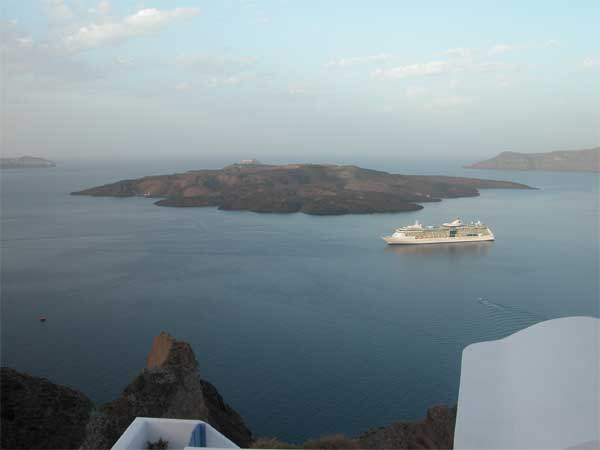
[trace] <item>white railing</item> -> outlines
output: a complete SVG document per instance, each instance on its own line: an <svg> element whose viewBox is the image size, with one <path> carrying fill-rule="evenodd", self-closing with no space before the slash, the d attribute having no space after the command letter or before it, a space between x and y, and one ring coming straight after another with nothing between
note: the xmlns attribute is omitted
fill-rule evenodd
<svg viewBox="0 0 600 450"><path fill-rule="evenodd" d="M112 450L144 450L148 448L148 442L155 442L161 439L168 442L168 449L173 450L191 449L195 447L188 447L192 432L198 424L204 424L206 432L206 448L219 449L235 449L240 448L214 428L205 422L197 420L191 420L138 417L132 422L112 448Z"/></svg>

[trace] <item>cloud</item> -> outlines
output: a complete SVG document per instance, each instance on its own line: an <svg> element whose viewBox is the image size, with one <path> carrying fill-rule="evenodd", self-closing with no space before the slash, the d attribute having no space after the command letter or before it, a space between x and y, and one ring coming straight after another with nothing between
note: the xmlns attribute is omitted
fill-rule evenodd
<svg viewBox="0 0 600 450"><path fill-rule="evenodd" d="M496 83L497 87L501 88L505 88L511 85L511 83L506 77L500 76L502 77L498 77Z"/></svg>
<svg viewBox="0 0 600 450"><path fill-rule="evenodd" d="M504 44L497 44L490 48L488 52L491 55L496 55L506 53L514 50L520 47L517 46Z"/></svg>
<svg viewBox="0 0 600 450"><path fill-rule="evenodd" d="M169 24L175 21L189 18L199 14L198 8L176 8L172 10L160 10L153 8L143 9L132 15L126 17L120 21L94 23L81 27L73 33L68 35L64 38L64 42L69 49L75 51L89 49L121 42L129 38L146 34L158 31Z"/></svg>
<svg viewBox="0 0 600 450"><path fill-rule="evenodd" d="M63 48L48 42L34 40L31 35L22 29L14 22L8 22L0 21L0 59L2 63L3 74L6 83L33 84L37 86L43 83L50 83L54 84L61 83L95 79L98 75L88 64L65 53Z"/></svg>
<svg viewBox="0 0 600 450"><path fill-rule="evenodd" d="M24 36L22 37L17 37L15 38L19 48L29 48L33 47L34 44L33 39L31 36Z"/></svg>
<svg viewBox="0 0 600 450"><path fill-rule="evenodd" d="M107 1L101 1L95 8L91 8L87 11L91 14L97 14L106 15L110 12L111 8L111 4Z"/></svg>
<svg viewBox="0 0 600 450"><path fill-rule="evenodd" d="M358 57L342 58L326 63L325 66L327 68L342 68L373 63L377 63L388 62L394 58L388 54L377 54L375 55L364 56Z"/></svg>
<svg viewBox="0 0 600 450"><path fill-rule="evenodd" d="M190 83L186 82L179 82L175 87L176 90L179 91L186 91L191 89L191 87Z"/></svg>
<svg viewBox="0 0 600 450"><path fill-rule="evenodd" d="M133 66L134 63L133 58L129 57L122 56L118 56L113 59L113 62L118 65L124 67Z"/></svg>
<svg viewBox="0 0 600 450"><path fill-rule="evenodd" d="M405 95L408 97L418 97L423 96L429 93L429 89L424 87L416 86L410 86L405 89Z"/></svg>
<svg viewBox="0 0 600 450"><path fill-rule="evenodd" d="M474 62L469 59L464 60L455 60L445 61L443 60L412 64L403 65L386 69L380 68L372 72L372 77L377 79L386 80L390 80L437 75L458 73L471 72L477 73L484 72L493 72L511 68L510 64L500 62L490 61Z"/></svg>
<svg viewBox="0 0 600 450"><path fill-rule="evenodd" d="M221 56L202 54L184 54L176 57L175 64L180 70L192 73L196 76L202 78L207 85L214 86L226 86L237 85L249 80L256 79L259 77L252 69L255 64L255 58Z"/></svg>
<svg viewBox="0 0 600 450"><path fill-rule="evenodd" d="M252 58L240 58L210 55L206 54L183 54L176 57L175 63L180 69L197 71L198 72L213 74L217 73L221 74L226 73L230 74L253 65L256 61Z"/></svg>
<svg viewBox="0 0 600 450"><path fill-rule="evenodd" d="M250 24L255 25L260 25L270 23L270 17L268 16L263 12L259 12L254 18L249 21Z"/></svg>
<svg viewBox="0 0 600 450"><path fill-rule="evenodd" d="M457 79L452 79L449 83L449 87L453 89L458 87L461 85L462 81L463 80Z"/></svg>
<svg viewBox="0 0 600 450"><path fill-rule="evenodd" d="M559 48L559 42L553 39L549 39L542 43L538 42L537 43L517 44L505 44L503 43L494 45L488 49L488 54L492 56L497 55L504 54L510 52L522 50L534 50L538 49Z"/></svg>
<svg viewBox="0 0 600 450"><path fill-rule="evenodd" d="M105 0L99 3L96 8L97 11L102 14L108 14L111 8L111 6L109 2Z"/></svg>
<svg viewBox="0 0 600 450"><path fill-rule="evenodd" d="M308 94L309 92L306 88L298 87L292 87L288 89L288 94L292 96L302 96Z"/></svg>
<svg viewBox="0 0 600 450"><path fill-rule="evenodd" d="M490 72L497 71L510 68L513 65L506 63L502 62L490 61L482 61L484 62L472 63L468 64L462 67L462 70L476 72Z"/></svg>
<svg viewBox="0 0 600 450"><path fill-rule="evenodd" d="M464 58L470 58L472 54L472 50L467 48L454 48L446 50L446 54L451 57Z"/></svg>
<svg viewBox="0 0 600 450"><path fill-rule="evenodd" d="M209 84L213 86L229 86L238 85L244 82L258 78L253 74L237 74L239 75L234 75L222 77L213 77L209 80Z"/></svg>
<svg viewBox="0 0 600 450"><path fill-rule="evenodd" d="M586 57L582 63L582 67L588 69L593 68L600 67L600 58L598 58Z"/></svg>
<svg viewBox="0 0 600 450"><path fill-rule="evenodd" d="M43 0L43 4L47 15L52 19L57 20L67 20L73 18L74 14L70 7L62 0Z"/></svg>
<svg viewBox="0 0 600 450"><path fill-rule="evenodd" d="M432 62L403 65L387 69L376 69L372 74L373 77L379 79L399 79L408 77L423 76L445 73L450 72L453 68L451 64L445 61L430 61Z"/></svg>
<svg viewBox="0 0 600 450"><path fill-rule="evenodd" d="M426 106L430 108L437 109L447 109L465 106L473 103L473 99L469 97L457 96L445 96L432 99Z"/></svg>
<svg viewBox="0 0 600 450"><path fill-rule="evenodd" d="M260 2L241 0L238 2L242 8L247 14L251 16L248 20L248 23L252 25L262 25L270 23L271 19L269 15L265 11L260 3Z"/></svg>

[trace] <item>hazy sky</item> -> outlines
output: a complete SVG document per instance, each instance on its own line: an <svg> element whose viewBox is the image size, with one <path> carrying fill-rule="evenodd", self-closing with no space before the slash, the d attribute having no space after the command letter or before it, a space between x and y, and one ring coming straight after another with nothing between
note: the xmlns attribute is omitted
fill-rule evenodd
<svg viewBox="0 0 600 450"><path fill-rule="evenodd" d="M530 152L590 147L600 145L600 1L451 1L429 2L406 1L216 0L116 0L102 1L64 0L1 0L2 104L2 155L32 154L52 158L179 158L221 155L283 161L327 159L343 162L368 155L378 158L485 158L505 149Z"/></svg>

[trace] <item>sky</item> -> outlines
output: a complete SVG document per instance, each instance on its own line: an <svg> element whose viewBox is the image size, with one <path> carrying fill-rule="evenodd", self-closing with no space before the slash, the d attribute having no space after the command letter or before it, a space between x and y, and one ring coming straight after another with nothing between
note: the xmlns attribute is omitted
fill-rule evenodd
<svg viewBox="0 0 600 450"><path fill-rule="evenodd" d="M189 0L1 0L0 10L2 111L0 132L3 156L32 155L58 159L110 159L254 158L266 161L327 161L345 163L368 156L381 159L485 159L503 151L535 152L600 146L600 1L410 1L224 0L207 1Z"/></svg>

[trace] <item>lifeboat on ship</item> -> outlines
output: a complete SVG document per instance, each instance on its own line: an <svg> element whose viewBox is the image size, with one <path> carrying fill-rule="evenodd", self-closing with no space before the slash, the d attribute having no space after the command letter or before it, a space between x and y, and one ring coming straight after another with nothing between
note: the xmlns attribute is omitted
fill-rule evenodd
<svg viewBox="0 0 600 450"><path fill-rule="evenodd" d="M460 218L456 218L451 222L442 224L443 227L453 228L462 227L466 225L461 221L461 219Z"/></svg>
<svg viewBox="0 0 600 450"><path fill-rule="evenodd" d="M417 221L415 221L415 224L402 227L396 230L399 231L421 231L425 229L422 224Z"/></svg>

